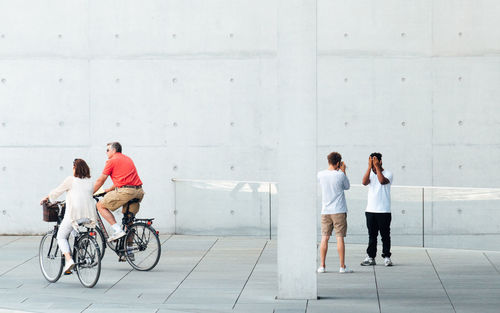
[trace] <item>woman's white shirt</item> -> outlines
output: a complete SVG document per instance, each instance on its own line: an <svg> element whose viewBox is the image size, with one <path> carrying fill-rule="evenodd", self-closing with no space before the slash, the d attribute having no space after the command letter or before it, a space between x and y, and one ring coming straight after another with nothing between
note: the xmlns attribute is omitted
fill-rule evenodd
<svg viewBox="0 0 500 313"><path fill-rule="evenodd" d="M92 196L94 184L89 178L78 178L73 176L69 176L56 188L49 193L49 198L51 202L55 201L59 196L65 192L67 192L66 199L66 210L64 219L70 218L73 226L76 230L77 226L77 221L84 218L88 218L91 221L84 226L90 227L94 228L97 219L95 205L95 201Z"/></svg>

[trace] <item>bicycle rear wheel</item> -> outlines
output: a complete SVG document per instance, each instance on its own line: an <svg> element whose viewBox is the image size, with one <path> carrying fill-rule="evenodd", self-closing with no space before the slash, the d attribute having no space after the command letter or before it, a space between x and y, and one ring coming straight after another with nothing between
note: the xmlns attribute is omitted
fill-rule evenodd
<svg viewBox="0 0 500 313"><path fill-rule="evenodd" d="M87 234L83 234L78 240L75 245L74 250L74 257L76 265L75 267L77 272L78 277L83 286L90 288L94 287L98 280L100 276L101 266L101 261L100 252L96 239Z"/></svg>
<svg viewBox="0 0 500 313"><path fill-rule="evenodd" d="M161 247L159 238L154 228L144 223L134 223L129 229L127 233L124 246L126 250L125 255L128 262L134 269L141 271L149 271L157 265L161 255Z"/></svg>
<svg viewBox="0 0 500 313"><path fill-rule="evenodd" d="M52 283L56 282L60 277L62 273L63 269L63 255L60 250L56 238L53 234L52 230L42 237L39 248L39 262L42 273L46 280Z"/></svg>

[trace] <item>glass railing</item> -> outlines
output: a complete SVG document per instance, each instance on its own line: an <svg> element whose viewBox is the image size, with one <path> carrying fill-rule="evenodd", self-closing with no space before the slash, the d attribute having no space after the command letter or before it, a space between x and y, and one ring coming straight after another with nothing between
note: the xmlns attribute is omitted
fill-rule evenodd
<svg viewBox="0 0 500 313"><path fill-rule="evenodd" d="M268 182L233 181L190 180L174 179L175 187L175 233L181 234L261 236L271 237L275 231L277 213L275 200L277 192L276 183Z"/></svg>
<svg viewBox="0 0 500 313"><path fill-rule="evenodd" d="M425 224L424 236L425 240L424 245L431 247L447 247L469 249L496 250L500 250L500 189L474 188L424 188L425 192L424 202Z"/></svg>
<svg viewBox="0 0 500 313"><path fill-rule="evenodd" d="M403 246L500 250L500 189L492 188L455 188L404 186L391 186L392 221L391 226L391 238L394 246ZM172 179L175 185L175 232L179 234L259 236L274 238L276 234L279 189L276 183L269 182L197 180ZM367 231L364 212L366 205L367 187L360 185L352 185L350 190L346 191L348 211L348 231L346 242L367 244ZM318 239L321 235L320 228L321 195L318 188L316 211L318 215Z"/></svg>
<svg viewBox="0 0 500 313"><path fill-rule="evenodd" d="M425 229L424 224L424 214L422 202L424 192L422 188L395 186L391 186L391 210L392 214L391 231L391 240L393 245L410 246L423 246ZM367 200L368 187L360 185L351 185L350 190L345 191L348 210L348 232L346 242L355 243L367 243L368 239L368 234L366 224L365 211ZM318 214L320 214L321 200L321 193L318 196Z"/></svg>

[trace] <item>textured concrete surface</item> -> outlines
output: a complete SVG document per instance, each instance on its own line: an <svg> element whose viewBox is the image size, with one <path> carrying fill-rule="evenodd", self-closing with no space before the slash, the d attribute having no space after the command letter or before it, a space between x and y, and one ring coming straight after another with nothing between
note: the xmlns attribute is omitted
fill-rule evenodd
<svg viewBox="0 0 500 313"><path fill-rule="evenodd" d="M318 300L276 300L277 290L276 242L263 239L236 237L176 236L161 236L163 250L161 261L152 272L136 272L126 263L118 263L116 256L106 252L100 279L97 285L92 289L83 288L75 275L63 276L56 284L47 283L41 274L38 264L37 251L40 237L0 237L0 247L3 252L0 256L0 310L35 312L195 312L199 313L232 312L256 313L267 312L325 312L427 312L432 313L453 312L498 312L500 288L500 252L394 247L393 252L394 267L384 267L379 257L375 267L362 267L358 264L364 257L365 245L347 245L347 264L356 271L351 274L339 274L335 246L331 243L327 261L327 272L318 276Z"/></svg>
<svg viewBox="0 0 500 313"><path fill-rule="evenodd" d="M278 14L278 0L208 0L86 1L43 0L39 1L0 1L0 190L0 228L2 233L41 233L43 229L36 214L31 214L40 198L70 174L73 158L78 157L88 159L94 178L102 171L105 160L105 143L114 140L122 141L125 153L133 157L145 186L144 204L158 220L162 231L174 232L174 187L169 178L276 181L278 174L278 144L283 141L277 121L292 105L278 106L278 66L283 60L278 55ZM369 152L382 151L386 168L393 171L396 184L411 185L497 187L500 153L498 103L500 96L500 3L495 0L460 1L447 0L396 1L392 0L317 0L317 100L308 99L312 110L318 102L318 120L300 120L297 126L318 129L317 169L325 168L326 154L336 149L343 154L352 182L360 182ZM310 76L304 76L301 89L311 83ZM290 156L290 164L298 164L300 157ZM456 224L462 220L457 213L450 219ZM24 217L25 223L14 223ZM23 191L28 184L30 193Z"/></svg>
<svg viewBox="0 0 500 313"><path fill-rule="evenodd" d="M304 209L314 207L316 199L315 195L316 187L316 158L317 132L315 124L317 117L317 52L316 48L317 36L316 20L317 10L317 0L278 0L277 21L277 56L278 60L277 73L278 80L277 97L277 104L281 111L277 118L279 141L276 167L278 172L279 194L278 200L279 206L277 224L277 241L278 297L285 299L317 299L317 278L314 272L315 264L314 244L316 240L316 211Z"/></svg>

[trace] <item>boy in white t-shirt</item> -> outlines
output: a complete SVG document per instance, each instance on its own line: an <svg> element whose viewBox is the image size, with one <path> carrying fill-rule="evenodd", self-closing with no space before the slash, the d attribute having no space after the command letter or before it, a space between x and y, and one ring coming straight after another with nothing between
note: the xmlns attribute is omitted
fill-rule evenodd
<svg viewBox="0 0 500 313"><path fill-rule="evenodd" d="M363 266L376 265L375 259L377 250L377 242L378 232L380 232L383 246L382 256L384 259L385 266L392 266L391 253L390 223L392 218L391 213L391 207L390 190L393 180L393 174L382 167L382 154L378 153L372 153L369 158L368 164L368 168L362 180L363 185L368 186L368 200L365 214L369 237L369 241L367 250L367 256L361 264Z"/></svg>
<svg viewBox="0 0 500 313"><path fill-rule="evenodd" d="M332 152L327 157L329 166L327 170L320 171L317 176L322 190L322 201L321 226L322 238L320 248L321 265L318 269L318 273L324 273L326 268L325 261L328 248L328 242L334 228L337 241L337 247L340 263L339 273L350 273L353 271L345 265L345 250L344 239L347 229L347 221L346 219L347 209L344 191L350 189L350 184L345 172L346 167L340 154L336 152Z"/></svg>

